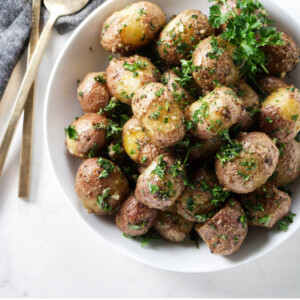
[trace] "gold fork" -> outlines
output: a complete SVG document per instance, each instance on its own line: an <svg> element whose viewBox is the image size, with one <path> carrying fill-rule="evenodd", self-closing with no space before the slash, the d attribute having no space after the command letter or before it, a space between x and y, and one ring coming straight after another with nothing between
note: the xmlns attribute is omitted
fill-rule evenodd
<svg viewBox="0 0 300 300"><path fill-rule="evenodd" d="M19 182L19 186L18 197L26 199L29 197L30 189L31 166L33 135L34 106L35 100L35 81L32 85L27 98L27 102L24 108L23 130L21 151L20 164ZM28 49L28 53L27 64L29 64L33 53L37 44L39 36L40 16L41 0L32 0L32 25Z"/></svg>

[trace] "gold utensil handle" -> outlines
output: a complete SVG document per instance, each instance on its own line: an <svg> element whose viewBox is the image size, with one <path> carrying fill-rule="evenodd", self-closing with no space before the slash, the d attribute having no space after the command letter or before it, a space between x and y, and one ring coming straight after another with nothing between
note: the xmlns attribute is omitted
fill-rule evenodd
<svg viewBox="0 0 300 300"><path fill-rule="evenodd" d="M27 98L27 101L25 105L24 112L23 130L21 151L20 160L19 186L18 195L21 198L28 199L30 191L31 167L32 155L33 133L34 112L35 94L35 82L33 82ZM40 21L41 0L32 0L32 25L29 44L28 49L28 53L27 64L29 65L32 56L38 42Z"/></svg>
<svg viewBox="0 0 300 300"><path fill-rule="evenodd" d="M19 119L26 103L27 98L29 91L36 76L37 71L42 57L50 37L51 31L55 22L59 15L57 14L51 14L41 35L40 39L34 52L31 60L26 72L19 91L17 97L10 119L0 146L0 176L1 176L10 145Z"/></svg>

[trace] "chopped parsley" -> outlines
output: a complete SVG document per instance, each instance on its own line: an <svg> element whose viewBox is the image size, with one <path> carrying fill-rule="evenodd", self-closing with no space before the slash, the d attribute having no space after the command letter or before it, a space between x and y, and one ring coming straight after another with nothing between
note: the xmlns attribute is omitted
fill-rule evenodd
<svg viewBox="0 0 300 300"><path fill-rule="evenodd" d="M293 218L297 215L295 214L290 212L289 214L282 219L278 221L277 225L279 230L287 232L288 228L289 225L293 223Z"/></svg>
<svg viewBox="0 0 300 300"><path fill-rule="evenodd" d="M152 174L158 175L161 179L163 179L166 172L166 163L163 159L163 155L161 155L158 160L158 163L154 170L153 169Z"/></svg>
<svg viewBox="0 0 300 300"><path fill-rule="evenodd" d="M165 90L166 89L162 88L157 92L154 94L158 97L160 97Z"/></svg>
<svg viewBox="0 0 300 300"><path fill-rule="evenodd" d="M108 211L112 211L112 208L109 206L108 201L110 198L110 194L111 188L107 188L103 191L102 195L98 195L97 199L97 203L101 210Z"/></svg>
<svg viewBox="0 0 300 300"><path fill-rule="evenodd" d="M100 157L97 161L98 165L102 167L103 169L103 170L99 176L99 180L101 178L107 178L113 171L115 167L114 164L113 164L108 160Z"/></svg>
<svg viewBox="0 0 300 300"><path fill-rule="evenodd" d="M96 81L100 83L101 84L107 83L106 82L106 81L103 76L104 75L97 75L99 76L95 76L94 79Z"/></svg>
<svg viewBox="0 0 300 300"><path fill-rule="evenodd" d="M75 126L68 126L68 128L65 128L65 132L66 132L69 138L70 139L74 140L78 140L78 133L75 128Z"/></svg>
<svg viewBox="0 0 300 300"><path fill-rule="evenodd" d="M133 76L134 78L138 76L138 74L137 70L142 69L146 69L147 65L148 67L148 62L145 62L141 60L137 60L139 61L134 62L131 64L130 64L126 61L124 62L123 67L124 69L129 71L133 73Z"/></svg>
<svg viewBox="0 0 300 300"><path fill-rule="evenodd" d="M159 192L159 187L157 185L153 184L152 184L148 181L147 180L147 185L150 192L150 194L155 194Z"/></svg>
<svg viewBox="0 0 300 300"><path fill-rule="evenodd" d="M262 224L266 227L268 226L271 216L265 216L257 220L258 224Z"/></svg>

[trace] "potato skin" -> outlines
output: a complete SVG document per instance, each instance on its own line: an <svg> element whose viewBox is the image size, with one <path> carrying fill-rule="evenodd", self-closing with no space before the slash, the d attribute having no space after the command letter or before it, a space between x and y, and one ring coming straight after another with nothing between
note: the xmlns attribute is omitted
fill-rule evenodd
<svg viewBox="0 0 300 300"><path fill-rule="evenodd" d="M207 17L201 11L193 9L189 9L183 11L170 21L163 29L160 34L158 39L157 46L158 52L161 58L169 64L180 64L180 59L186 59L190 53L199 42L214 32L210 25Z"/></svg>
<svg viewBox="0 0 300 300"><path fill-rule="evenodd" d="M195 229L199 235L204 241L210 249L213 254L220 255L231 255L239 249L243 242L247 234L248 228L246 221L244 222L245 217L245 213L240 203L235 200L232 200L213 217L204 224L196 224Z"/></svg>
<svg viewBox="0 0 300 300"><path fill-rule="evenodd" d="M67 131L65 142L67 149L70 154L79 158L87 158L90 152L98 153L105 144L106 142L106 130L102 128L97 129L96 130L94 126L98 124L103 124L103 127L107 126L108 124L106 117L95 113L87 113L82 116L73 122L70 126L74 128L77 133L77 139L71 139Z"/></svg>
<svg viewBox="0 0 300 300"><path fill-rule="evenodd" d="M176 208L174 206L164 211L159 210L153 226L158 233L164 238L172 242L183 242L189 235L193 227L193 223L185 219L180 215L176 212Z"/></svg>
<svg viewBox="0 0 300 300"><path fill-rule="evenodd" d="M193 54L193 64L195 69L192 73L193 77L198 85L204 90L212 91L218 84L226 86L233 84L239 80L239 70L236 66L233 61L233 48L225 41L218 37L216 38L208 37L199 44L195 50ZM216 43L221 51L223 51L221 55L215 55L211 45Z"/></svg>
<svg viewBox="0 0 300 300"><path fill-rule="evenodd" d="M187 106L195 101L194 97L189 94L184 88L182 88L178 82L179 77L177 76L173 70L169 70L165 72L164 72L162 76L163 80L165 84L169 90L173 94L174 98L181 109L182 110L184 111Z"/></svg>
<svg viewBox="0 0 300 300"><path fill-rule="evenodd" d="M296 68L296 67L299 62L300 51L296 43L293 38L285 33L283 33L281 37L285 44L283 45L269 45L262 48L264 52L267 57L267 63L266 67L270 75L278 75L282 78L286 76L286 74Z"/></svg>
<svg viewBox="0 0 300 300"><path fill-rule="evenodd" d="M196 183L194 189L186 188L176 201L177 211L182 216L186 219L192 222L197 222L201 223L206 219L207 215L215 210L216 206L211 203L212 195L209 191L205 191L203 188L202 181L206 181L207 177L205 176L207 172L203 169L198 169L196 176L198 180L202 177L202 180L198 184Z"/></svg>
<svg viewBox="0 0 300 300"><path fill-rule="evenodd" d="M288 86L288 85L283 79L273 76L267 76L260 79L259 84L260 88L264 93L269 94L270 94L281 88L287 88Z"/></svg>
<svg viewBox="0 0 300 300"><path fill-rule="evenodd" d="M270 137L275 138L280 142L287 142L293 139L297 134L300 130L300 93L299 89L292 87L288 88L281 88L276 91L267 97L267 99L263 102L259 118L259 122L260 130L264 132L270 136Z"/></svg>
<svg viewBox="0 0 300 300"><path fill-rule="evenodd" d="M258 110L259 106L259 98L255 91L243 80L240 80L233 88L233 89L237 94L238 95L241 102L242 108L242 112L239 118L238 124L242 125L241 126L241 130L244 131L248 130L253 125L256 120L256 111Z"/></svg>
<svg viewBox="0 0 300 300"><path fill-rule="evenodd" d="M103 171L105 170L103 166L99 164L97 158L92 158L90 159L86 159L80 166L77 173L75 183L75 190L78 197L89 212L98 215L112 214L115 208L117 208L125 199L129 193L128 181L118 166L108 160L103 160L109 163L113 168L112 172L107 177L99 178ZM104 200L103 205L98 205L97 200L98 196L104 195L106 189L110 189L108 198Z"/></svg>
<svg viewBox="0 0 300 300"><path fill-rule="evenodd" d="M107 84L111 94L124 103L130 105L133 97L140 88L146 84L152 82L158 82L160 74L158 70L147 58L136 55L128 57L121 57L117 59L113 59L110 63L106 71L107 75ZM129 71L128 68L132 68L136 71ZM139 67L134 67L135 65L139 65Z"/></svg>
<svg viewBox="0 0 300 300"><path fill-rule="evenodd" d="M135 236L142 235L148 232L148 231L152 226L158 212L154 209L149 208L139 203L133 195L131 195L123 202L120 209L116 215L116 225L122 232L131 236ZM134 229L134 225L139 226Z"/></svg>
<svg viewBox="0 0 300 300"><path fill-rule="evenodd" d="M105 50L114 53L120 53L125 54L148 44L154 39L156 34L166 23L166 18L164 13L156 4L145 1L139 1L141 2L134 3L119 11L114 12L103 24L101 35L101 43Z"/></svg>
<svg viewBox="0 0 300 300"><path fill-rule="evenodd" d="M185 171L181 164L176 174L172 174L172 166L174 167L179 162L169 154L162 154L157 157L145 170L138 178L135 192L135 196L138 201L143 204L151 208L160 209L165 209L173 205L184 189L184 181ZM164 173L160 176L152 172L156 172L155 169L161 167L159 166L163 166Z"/></svg>
<svg viewBox="0 0 300 300"><path fill-rule="evenodd" d="M151 142L157 146L162 148L166 148L172 146L182 139L185 134L185 130L183 122L184 117L171 92L163 84L157 83L151 83L141 88L136 94L133 100L132 105L133 114L140 122L146 133L149 137Z"/></svg>
<svg viewBox="0 0 300 300"><path fill-rule="evenodd" d="M87 112L97 113L100 109L105 107L109 102L111 98L111 95L107 86L106 80L106 76L105 72L94 72L86 75L84 79L80 84L77 90L78 94L78 99L83 110Z"/></svg>
<svg viewBox="0 0 300 300"><path fill-rule="evenodd" d="M136 118L133 117L127 121L124 126L122 130L122 140L123 146L128 156L137 163L143 165L148 166L158 155L163 153L165 150L158 147L151 143L149 138L143 130L140 123Z"/></svg>
<svg viewBox="0 0 300 300"><path fill-rule="evenodd" d="M271 177L270 181L276 185L282 187L296 180L300 175L300 143L295 140L290 141L282 144L283 148L282 152L280 154L278 164L275 171Z"/></svg>
<svg viewBox="0 0 300 300"><path fill-rule="evenodd" d="M217 87L215 90L203 98L195 102L186 109L185 114L185 118L193 123L194 125L191 130L192 134L196 136L197 138L205 140L214 138L219 136L222 131L229 128L233 125L237 123L242 112L241 102L234 91L226 87Z"/></svg>
<svg viewBox="0 0 300 300"><path fill-rule="evenodd" d="M255 226L260 226L264 227L271 228L281 219L287 215L290 209L291 203L291 199L288 194L280 190L273 185L269 184L263 186L251 193L243 195L241 195L239 199L245 209L248 221L248 225Z"/></svg>
<svg viewBox="0 0 300 300"><path fill-rule="evenodd" d="M220 159L216 158L216 173L220 183L230 191L240 194L250 193L265 183L274 172L278 162L279 156L279 152L273 140L263 133L259 132L253 132L249 133L240 133L236 142L241 144L242 150L239 155L230 161L225 162L222 166Z"/></svg>

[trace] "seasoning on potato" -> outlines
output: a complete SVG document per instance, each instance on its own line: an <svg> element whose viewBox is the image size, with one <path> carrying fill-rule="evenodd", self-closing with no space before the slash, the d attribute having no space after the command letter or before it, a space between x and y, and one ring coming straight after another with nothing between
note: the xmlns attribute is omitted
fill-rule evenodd
<svg viewBox="0 0 300 300"><path fill-rule="evenodd" d="M105 72L94 72L86 75L84 79L79 86L77 90L78 94L78 99L82 108L86 112L90 112L95 113L99 112L100 109L105 107L109 102L111 98L111 95L107 86L106 80L106 76Z"/></svg>
<svg viewBox="0 0 300 300"><path fill-rule="evenodd" d="M101 158L93 158L85 160L80 166L76 175L75 188L78 197L82 202L85 208L91 213L98 215L103 215L112 214L117 207L124 201L129 192L128 182L120 168L112 162L106 159L99 157Z"/></svg>
<svg viewBox="0 0 300 300"><path fill-rule="evenodd" d="M135 116L140 122L146 133L149 137L151 142L157 146L166 148L171 146L183 138L185 134L185 130L183 122L184 117L171 92L163 84L157 83L151 83L139 89L134 98L132 104L132 109Z"/></svg>
<svg viewBox="0 0 300 300"><path fill-rule="evenodd" d="M164 60L169 64L179 64L181 59L187 59L190 55L191 52L201 40L212 34L213 30L209 24L207 16L202 13L201 11L193 9L189 9L183 11L174 18L164 27L159 36L157 43L157 47L160 57Z"/></svg>
<svg viewBox="0 0 300 300"><path fill-rule="evenodd" d="M73 122L66 130L66 137L65 141L67 149L70 154L80 158L84 158L96 156L99 152L106 142L106 129L105 129L108 124L106 117L95 113L87 113L82 116Z"/></svg>
<svg viewBox="0 0 300 300"><path fill-rule="evenodd" d="M141 87L148 83L153 82L157 82L161 73L158 70L147 58L136 55L129 57L122 57L111 61L107 70L107 81L108 87L112 95L124 103L128 104L130 105L134 96Z"/></svg>
<svg viewBox="0 0 300 300"><path fill-rule="evenodd" d="M241 195L239 199L245 209L248 221L248 225L255 226L259 226L263 227L272 228L276 223L287 215L290 209L291 204L291 200L290 196L286 193L280 190L273 185L268 184L259 188L253 192L245 195Z"/></svg>
<svg viewBox="0 0 300 300"><path fill-rule="evenodd" d="M281 88L277 90L267 97L267 98L263 103L261 109L259 121L260 130L264 132L270 136L270 137L275 138L280 142L287 142L293 139L297 134L300 130L300 90L294 87L289 87L285 88Z"/></svg>
<svg viewBox="0 0 300 300"><path fill-rule="evenodd" d="M239 68L234 64L233 57L233 53L234 47L227 42L218 37L209 37L199 43L193 54L193 77L197 83L203 90L207 90L212 91L216 86L221 85L228 86L238 81L240 76L239 72Z"/></svg>
<svg viewBox="0 0 300 300"><path fill-rule="evenodd" d="M116 225L122 232L131 236L135 236L142 235L148 232L148 231L152 226L155 220L157 214L156 210L148 207L138 202L134 196L135 195L131 195L124 201L120 209L116 215Z"/></svg>
<svg viewBox="0 0 300 300"><path fill-rule="evenodd" d="M260 187L262 185L269 179L275 170L279 159L279 152L273 140L263 133L259 132L253 132L249 133L243 133L239 134L236 141L228 144L220 149L222 150L217 154L216 163L216 173L220 183L230 191L239 194L244 194L249 193Z"/></svg>
<svg viewBox="0 0 300 300"><path fill-rule="evenodd" d="M166 18L164 12L156 4L146 1L139 1L141 2L134 3L119 11L114 12L103 24L101 35L101 44L105 50L115 53L128 53L148 44L154 40L156 33L166 24Z"/></svg>
<svg viewBox="0 0 300 300"><path fill-rule="evenodd" d="M138 164L148 166L157 156L165 151L165 150L158 147L151 143L149 138L146 134L141 125L137 119L133 117L126 122L122 130L122 142L125 150L128 156Z"/></svg>
<svg viewBox="0 0 300 300"><path fill-rule="evenodd" d="M191 231L193 227L193 223L187 220L177 213L175 207L171 207L163 211L159 210L153 226L160 235L167 240L174 242L183 242L187 238Z"/></svg>
<svg viewBox="0 0 300 300"><path fill-rule="evenodd" d="M185 171L184 167L179 160L177 160L169 154L162 154L157 157L144 171L138 178L135 193L136 199L141 203L151 208L161 209L165 209L173 205L184 189L184 185Z"/></svg>
<svg viewBox="0 0 300 300"><path fill-rule="evenodd" d="M224 130L228 129L239 121L242 111L241 101L232 89L225 87L217 87L214 91L190 105L185 112L185 117L188 122L187 127L197 138L205 140L214 138L220 135Z"/></svg>
<svg viewBox="0 0 300 300"><path fill-rule="evenodd" d="M248 228L245 213L239 202L235 200L231 199L227 205L223 208L209 220L203 224L196 224L195 228L197 232L210 249L213 254L220 255L230 255L239 250L245 239L247 234Z"/></svg>

